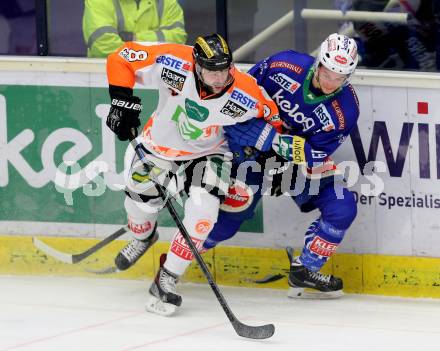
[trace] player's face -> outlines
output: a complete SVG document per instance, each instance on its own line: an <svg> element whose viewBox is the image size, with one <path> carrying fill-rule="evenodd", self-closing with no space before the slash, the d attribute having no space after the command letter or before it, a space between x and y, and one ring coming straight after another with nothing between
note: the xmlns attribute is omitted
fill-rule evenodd
<svg viewBox="0 0 440 351"><path fill-rule="evenodd" d="M231 81L231 73L229 68L223 70L217 71L213 71L202 68L201 71L201 76L204 83L212 89L213 93L217 93L221 92L226 85Z"/></svg>
<svg viewBox="0 0 440 351"><path fill-rule="evenodd" d="M318 70L318 76L319 84L321 89L324 94L331 94L343 85L347 77L348 76L331 71L325 67L321 65Z"/></svg>

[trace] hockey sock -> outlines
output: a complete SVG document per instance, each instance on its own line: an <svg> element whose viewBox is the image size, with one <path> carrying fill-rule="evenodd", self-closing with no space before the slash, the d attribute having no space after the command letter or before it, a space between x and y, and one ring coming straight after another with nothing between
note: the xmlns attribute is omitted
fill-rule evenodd
<svg viewBox="0 0 440 351"><path fill-rule="evenodd" d="M206 238L216 222L220 204L219 199L210 194L206 190L199 188L191 187L190 195L185 204L185 216L183 220L184 225L197 249L200 251ZM193 254L179 230L174 237L167 255L167 259L164 266L167 270L179 276L183 275L193 258Z"/></svg>
<svg viewBox="0 0 440 351"><path fill-rule="evenodd" d="M158 215L158 212L147 211L143 211L140 203L136 202L127 196L124 203L125 208L127 212L128 222L128 226L130 230L133 237L139 240L144 240L149 237L154 230Z"/></svg>
<svg viewBox="0 0 440 351"><path fill-rule="evenodd" d="M301 254L299 260L304 266L313 271L319 271L337 249L343 238L346 230L337 229L337 228L319 218L310 225L310 226L305 234L305 243Z"/></svg>

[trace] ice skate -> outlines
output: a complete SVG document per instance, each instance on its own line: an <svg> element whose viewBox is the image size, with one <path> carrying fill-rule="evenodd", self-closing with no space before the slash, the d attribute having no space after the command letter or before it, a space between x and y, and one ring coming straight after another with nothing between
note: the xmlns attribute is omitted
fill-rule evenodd
<svg viewBox="0 0 440 351"><path fill-rule="evenodd" d="M292 298L300 298L305 299L309 298L320 299L330 299L337 298L343 295L343 280L332 275L328 275L318 272L314 272L303 266L298 257L292 258L288 280L289 288L287 295ZM291 257L288 250L289 259Z"/></svg>
<svg viewBox="0 0 440 351"><path fill-rule="evenodd" d="M144 240L139 240L133 237L128 244L119 252L115 259L115 264L119 271L125 270L129 268L144 255L147 250L158 240L158 235L156 227L153 232L149 237Z"/></svg>
<svg viewBox="0 0 440 351"><path fill-rule="evenodd" d="M149 290L149 298L146 304L146 310L150 312L165 316L172 315L181 304L182 300L181 296L176 293L176 285L178 281L178 277L165 269L163 266L166 258L166 254L162 254L160 260L160 268Z"/></svg>

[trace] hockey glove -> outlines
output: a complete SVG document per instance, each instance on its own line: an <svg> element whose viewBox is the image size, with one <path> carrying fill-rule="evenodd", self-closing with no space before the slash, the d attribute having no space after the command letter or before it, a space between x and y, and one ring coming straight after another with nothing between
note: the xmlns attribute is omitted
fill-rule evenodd
<svg viewBox="0 0 440 351"><path fill-rule="evenodd" d="M256 148L257 150L265 152L271 150L272 141L276 133L275 128L263 119L257 118L250 119L252 120L224 127L225 134L228 141L239 145L243 147L248 146Z"/></svg>
<svg viewBox="0 0 440 351"><path fill-rule="evenodd" d="M306 146L305 139L299 136L294 135L280 134L277 133L273 140L272 147L275 152L286 160L292 162L296 164L301 164L306 163L306 152L305 148Z"/></svg>
<svg viewBox="0 0 440 351"><path fill-rule="evenodd" d="M111 107L107 117L106 124L117 136L119 140L123 141L128 140L132 133L131 131L133 128L137 137L137 129L140 125L140 121L139 116L142 109L141 101L139 97L126 95L122 95L111 93Z"/></svg>

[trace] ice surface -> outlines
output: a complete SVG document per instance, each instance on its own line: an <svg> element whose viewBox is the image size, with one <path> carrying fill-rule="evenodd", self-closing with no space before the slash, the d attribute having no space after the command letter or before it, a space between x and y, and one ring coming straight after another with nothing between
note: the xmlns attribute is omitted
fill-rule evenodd
<svg viewBox="0 0 440 351"><path fill-rule="evenodd" d="M146 292L150 282L125 280L22 276L0 276L0 350L89 351L134 350L181 350L225 351L229 350L252 351L291 351L300 350L321 351L366 350L370 351L389 350L440 350L440 300L407 299L359 295L346 295L338 300L293 300L286 297L286 291L221 287L228 302L237 317L243 322L250 325L274 323L276 328L275 336L266 340L249 340L237 336L208 285L184 284L179 289L183 296L183 304L177 315L170 317L161 317L144 311Z"/></svg>

